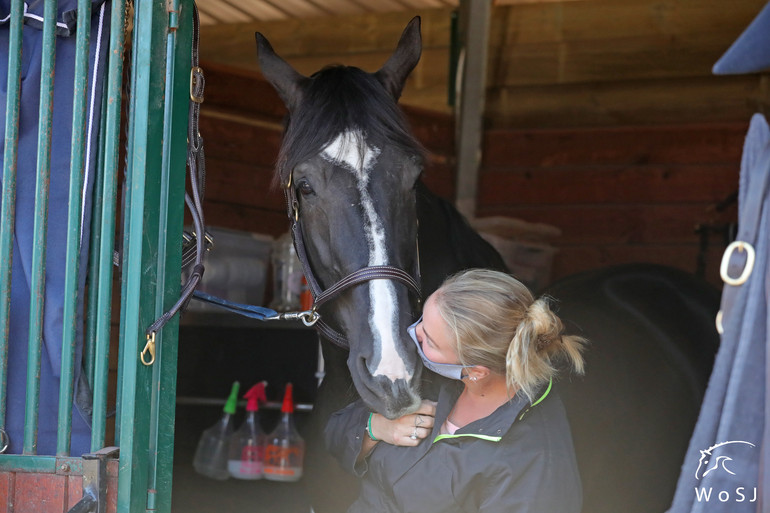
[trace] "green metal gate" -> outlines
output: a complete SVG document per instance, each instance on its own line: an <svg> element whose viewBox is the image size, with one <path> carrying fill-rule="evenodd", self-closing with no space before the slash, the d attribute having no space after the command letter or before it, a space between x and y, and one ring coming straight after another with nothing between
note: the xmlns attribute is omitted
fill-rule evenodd
<svg viewBox="0 0 770 513"><path fill-rule="evenodd" d="M86 82L88 64L89 30L76 30L77 48L73 102L71 171L67 233L64 323L62 361L56 454L36 454L40 365L45 288L46 236L51 133L55 73L57 0L45 0L40 113L37 162L32 279L23 450L20 454L0 454L0 513L30 511L42 513L67 511L80 501L81 511L170 511L178 322L174 318L155 338L155 362L143 365L140 355L148 342L144 330L176 301L179 293L191 55L193 0L135 0L134 6L118 0L106 4L112 15L97 178L94 191L87 293L78 286L80 217L78 196L83 177ZM7 369L15 364L8 359L12 260L14 233L22 39L26 6L21 0L12 0L9 26L8 81L0 227L0 429L6 424ZM94 396L90 455L70 454L73 375L79 300L87 305L83 359ZM109 353L111 336L119 341L114 440L106 440ZM125 177L123 182L122 209L117 206L122 128L126 137ZM90 27L91 1L78 0L77 26ZM114 259L120 280L119 311L112 312ZM130 63L126 61L126 86L123 82L127 26L132 25ZM121 97L125 86L131 93L126 97L127 119L121 123ZM120 252L114 255L116 227L121 232Z"/></svg>

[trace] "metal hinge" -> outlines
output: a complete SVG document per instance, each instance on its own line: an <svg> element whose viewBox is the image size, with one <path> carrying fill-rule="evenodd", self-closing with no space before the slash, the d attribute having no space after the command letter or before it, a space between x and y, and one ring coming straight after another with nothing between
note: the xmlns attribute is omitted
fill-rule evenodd
<svg viewBox="0 0 770 513"><path fill-rule="evenodd" d="M107 447L95 452L83 455L82 470L82 479L83 497L67 513L107 513L107 460L116 457L119 452L119 447Z"/></svg>

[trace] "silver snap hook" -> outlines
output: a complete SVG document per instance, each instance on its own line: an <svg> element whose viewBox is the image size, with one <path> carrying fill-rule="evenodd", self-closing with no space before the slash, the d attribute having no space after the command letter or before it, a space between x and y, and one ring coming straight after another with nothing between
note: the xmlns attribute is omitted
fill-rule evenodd
<svg viewBox="0 0 770 513"><path fill-rule="evenodd" d="M7 449L9 447L10 441L9 435L7 433L3 428L0 428L0 454L4 453Z"/></svg>

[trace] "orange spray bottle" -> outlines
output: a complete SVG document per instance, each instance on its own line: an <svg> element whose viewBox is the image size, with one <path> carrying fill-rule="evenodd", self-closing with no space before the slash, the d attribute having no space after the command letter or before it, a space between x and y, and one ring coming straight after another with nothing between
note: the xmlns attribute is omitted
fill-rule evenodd
<svg viewBox="0 0 770 513"><path fill-rule="evenodd" d="M297 481L302 477L305 443L298 433L294 423L293 385L289 382L286 386L282 408L282 417L277 427L267 438L263 467L264 477L269 480L280 481Z"/></svg>

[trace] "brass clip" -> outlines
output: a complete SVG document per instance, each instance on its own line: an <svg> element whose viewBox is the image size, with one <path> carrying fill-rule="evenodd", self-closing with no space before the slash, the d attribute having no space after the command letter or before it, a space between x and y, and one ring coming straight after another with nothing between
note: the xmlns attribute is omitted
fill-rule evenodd
<svg viewBox="0 0 770 513"><path fill-rule="evenodd" d="M154 363L155 359L155 332L151 332L153 333L147 335L147 342L143 350L140 355L140 359L145 366L150 366ZM151 360L147 361L145 355L149 352Z"/></svg>

